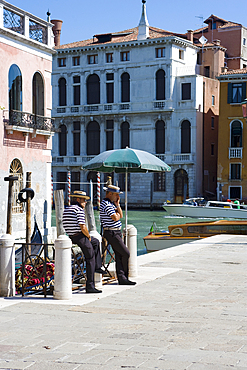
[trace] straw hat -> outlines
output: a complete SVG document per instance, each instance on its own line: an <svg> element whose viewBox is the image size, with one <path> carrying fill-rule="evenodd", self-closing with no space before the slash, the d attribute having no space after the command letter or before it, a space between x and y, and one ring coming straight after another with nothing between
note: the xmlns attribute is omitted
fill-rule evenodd
<svg viewBox="0 0 247 370"><path fill-rule="evenodd" d="M88 200L89 199L91 198L88 196L87 196L86 192L80 191L74 191L70 196L70 197L79 198L83 198Z"/></svg>
<svg viewBox="0 0 247 370"><path fill-rule="evenodd" d="M110 192L122 194L122 192L121 192L119 187L112 185L108 185L107 187L103 187L103 191L104 190L108 192Z"/></svg>

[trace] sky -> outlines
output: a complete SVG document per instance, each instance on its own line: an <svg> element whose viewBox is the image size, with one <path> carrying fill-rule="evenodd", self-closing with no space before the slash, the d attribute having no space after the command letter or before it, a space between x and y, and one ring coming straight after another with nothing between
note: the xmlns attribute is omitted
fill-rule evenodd
<svg viewBox="0 0 247 370"><path fill-rule="evenodd" d="M61 37L61 44L90 39L93 35L101 33L109 33L121 31L138 26L141 15L142 4L141 0L44 0L38 1L34 0L11 0L10 3L41 18L46 20L46 15L48 8L51 14L51 19L59 19L63 21ZM205 1L187 0L176 0L172 1L164 0L147 0L146 5L149 25L173 32L184 33L189 29L196 29L201 28L203 20L205 20L212 14L229 21L240 23L247 28L247 0L238 0L236 7L231 0L209 0Z"/></svg>

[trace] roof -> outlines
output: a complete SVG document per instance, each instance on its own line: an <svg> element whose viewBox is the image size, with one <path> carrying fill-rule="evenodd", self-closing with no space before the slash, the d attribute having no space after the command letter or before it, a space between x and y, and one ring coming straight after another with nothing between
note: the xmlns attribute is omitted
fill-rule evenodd
<svg viewBox="0 0 247 370"><path fill-rule="evenodd" d="M242 24L230 21L228 21L222 18L216 16L212 14L211 15L211 16L207 18L204 22L204 23L209 24L211 20L216 21L218 21L222 23L222 25L219 25L218 28L221 29L232 27L237 27L242 26ZM206 31L208 30L208 26L197 29L197 30L194 31L194 34L199 33L203 32L201 31Z"/></svg>
<svg viewBox="0 0 247 370"><path fill-rule="evenodd" d="M135 26L135 28L128 29L120 32L112 33L107 33L99 35L95 35L93 38L86 40L60 45L55 47L56 50L65 49L75 48L88 46L105 45L109 45L115 43L129 42L133 41L137 41L137 39L139 28ZM186 35L179 34L171 32L158 28L149 26L149 39L153 39L172 36L176 36L181 37L186 39Z"/></svg>
<svg viewBox="0 0 247 370"><path fill-rule="evenodd" d="M242 68L244 69L240 69L228 71L220 74L220 76L232 75L241 74L247 74L247 68Z"/></svg>

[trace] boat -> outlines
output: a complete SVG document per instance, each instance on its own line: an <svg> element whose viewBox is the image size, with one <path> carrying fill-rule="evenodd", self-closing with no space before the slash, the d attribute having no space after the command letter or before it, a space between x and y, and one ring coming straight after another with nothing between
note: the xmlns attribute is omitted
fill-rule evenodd
<svg viewBox="0 0 247 370"><path fill-rule="evenodd" d="M155 231L151 232L143 238L146 248L148 252L153 251L157 251L163 249L170 248L179 245L202 239L211 236L219 234L247 235L247 221L223 220L216 221L210 221L202 222L188 223L177 225L171 225L168 227L169 231Z"/></svg>
<svg viewBox="0 0 247 370"><path fill-rule="evenodd" d="M203 198L190 198L182 204L174 204L165 202L163 205L164 210L166 211L168 216L172 215L196 218L228 218L247 219L247 205L236 204L230 202L214 201L203 201Z"/></svg>

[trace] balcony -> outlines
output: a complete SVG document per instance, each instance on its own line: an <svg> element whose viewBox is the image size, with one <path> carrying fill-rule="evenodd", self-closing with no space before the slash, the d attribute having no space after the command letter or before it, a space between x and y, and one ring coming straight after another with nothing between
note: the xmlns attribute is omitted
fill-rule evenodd
<svg viewBox="0 0 247 370"><path fill-rule="evenodd" d="M242 152L243 148L242 147L238 147L236 148L229 148L229 158L242 158Z"/></svg>
<svg viewBox="0 0 247 370"><path fill-rule="evenodd" d="M154 109L164 109L165 107L165 101L155 101L153 104Z"/></svg>
<svg viewBox="0 0 247 370"><path fill-rule="evenodd" d="M54 122L52 118L33 114L31 113L14 110L8 111L5 110L3 120L5 128L8 134L13 134L14 131L20 131L27 134L29 133L36 134L44 135L48 137L52 136L54 132L59 131L55 129Z"/></svg>
<svg viewBox="0 0 247 370"><path fill-rule="evenodd" d="M170 165L177 164L194 164L195 160L195 155L190 153L177 154L173 154L170 153L166 154L153 154L157 157L163 161Z"/></svg>
<svg viewBox="0 0 247 370"><path fill-rule="evenodd" d="M81 166L85 164L88 161L94 158L94 156L58 156L52 158L52 165L55 166Z"/></svg>

